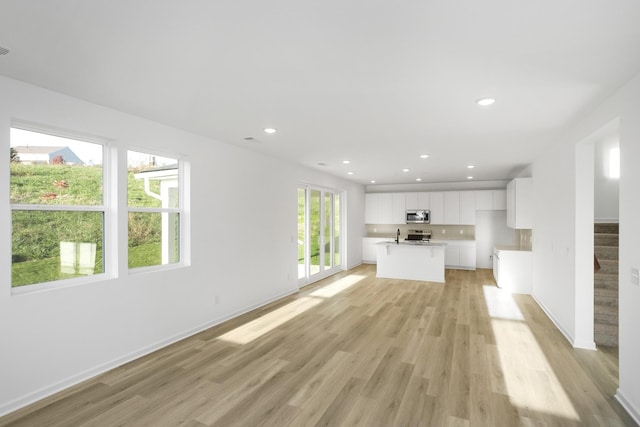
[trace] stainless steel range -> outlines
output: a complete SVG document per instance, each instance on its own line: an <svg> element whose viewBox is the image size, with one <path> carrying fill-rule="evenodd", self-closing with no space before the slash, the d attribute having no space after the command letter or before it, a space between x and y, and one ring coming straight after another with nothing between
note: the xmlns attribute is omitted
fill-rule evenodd
<svg viewBox="0 0 640 427"><path fill-rule="evenodd" d="M407 241L426 241L426 242L430 241L432 235L431 230L408 230L408 234L406 239L404 240Z"/></svg>

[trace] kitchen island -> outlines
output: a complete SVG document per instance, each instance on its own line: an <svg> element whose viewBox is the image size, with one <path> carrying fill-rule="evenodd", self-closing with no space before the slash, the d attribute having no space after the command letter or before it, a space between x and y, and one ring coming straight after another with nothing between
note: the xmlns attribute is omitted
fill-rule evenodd
<svg viewBox="0 0 640 427"><path fill-rule="evenodd" d="M377 258L377 277L385 278L428 281L445 283L445 248L446 244L442 243L416 242L401 242L389 241L376 244Z"/></svg>

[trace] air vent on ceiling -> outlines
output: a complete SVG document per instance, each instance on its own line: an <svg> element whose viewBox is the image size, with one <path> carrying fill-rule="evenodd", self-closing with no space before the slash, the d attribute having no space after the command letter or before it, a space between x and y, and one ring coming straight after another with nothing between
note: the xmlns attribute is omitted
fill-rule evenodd
<svg viewBox="0 0 640 427"><path fill-rule="evenodd" d="M10 53L10 50L1 46L0 47L0 56L2 55L6 55Z"/></svg>

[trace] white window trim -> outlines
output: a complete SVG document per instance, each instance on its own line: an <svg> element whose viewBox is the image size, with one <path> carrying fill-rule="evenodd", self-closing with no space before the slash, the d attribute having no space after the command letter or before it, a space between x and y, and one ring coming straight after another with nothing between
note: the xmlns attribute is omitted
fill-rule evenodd
<svg viewBox="0 0 640 427"><path fill-rule="evenodd" d="M11 219L14 211L64 211L87 212L103 212L103 272L95 274L66 279L62 279L13 287L11 278L9 282L11 294L15 296L76 286L97 283L117 277L116 259L111 255L115 252L107 249L117 244L117 237L113 234L117 228L117 221L113 219L112 201L117 195L113 192L117 185L111 185L114 164L112 154L111 139L50 126L43 125L33 122L12 118L10 128L18 129L71 139L82 142L102 145L102 176L103 196L102 205L79 206L67 205L10 204ZM12 230L9 235L13 238ZM8 266L12 267L11 261Z"/></svg>

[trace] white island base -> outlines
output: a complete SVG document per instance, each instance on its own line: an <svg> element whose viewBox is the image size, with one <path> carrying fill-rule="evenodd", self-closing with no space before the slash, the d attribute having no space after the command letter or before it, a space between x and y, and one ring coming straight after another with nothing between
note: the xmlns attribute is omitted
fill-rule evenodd
<svg viewBox="0 0 640 427"><path fill-rule="evenodd" d="M416 244L401 242L398 244L395 242L381 242L376 245L377 255L377 277L384 278L438 282L445 283L445 244L432 243L430 244Z"/></svg>

